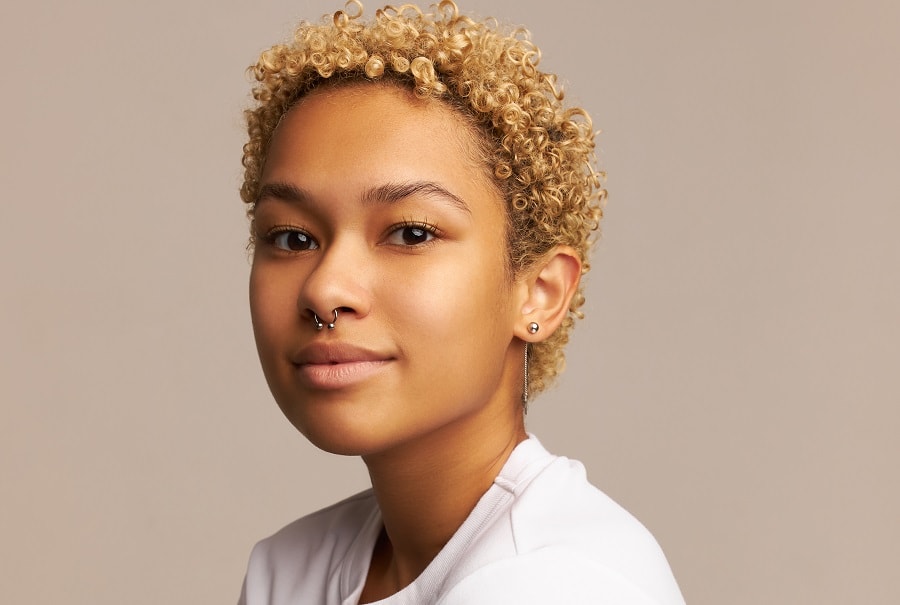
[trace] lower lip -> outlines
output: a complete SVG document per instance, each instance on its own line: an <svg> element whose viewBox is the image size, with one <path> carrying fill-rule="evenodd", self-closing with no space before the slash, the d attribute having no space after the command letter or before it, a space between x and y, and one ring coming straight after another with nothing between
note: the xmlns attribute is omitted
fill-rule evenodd
<svg viewBox="0 0 900 605"><path fill-rule="evenodd" d="M381 360L377 361L363 361L332 364L303 364L296 367L303 381L313 388L327 390L339 389L354 385L369 379L387 366L389 360Z"/></svg>

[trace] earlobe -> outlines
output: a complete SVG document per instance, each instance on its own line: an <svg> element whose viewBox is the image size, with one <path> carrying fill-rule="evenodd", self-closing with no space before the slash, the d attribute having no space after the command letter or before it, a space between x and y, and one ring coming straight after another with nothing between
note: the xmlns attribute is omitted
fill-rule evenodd
<svg viewBox="0 0 900 605"><path fill-rule="evenodd" d="M516 336L528 342L540 341L552 334L566 317L572 299L579 285L582 272L582 263L576 251L569 246L557 246L546 254L529 273L523 284L526 288L526 296L521 308L521 320L516 329Z"/></svg>

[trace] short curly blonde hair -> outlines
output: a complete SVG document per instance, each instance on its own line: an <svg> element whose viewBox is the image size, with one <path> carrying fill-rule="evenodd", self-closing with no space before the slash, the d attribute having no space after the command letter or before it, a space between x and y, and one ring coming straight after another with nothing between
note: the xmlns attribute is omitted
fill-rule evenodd
<svg viewBox="0 0 900 605"><path fill-rule="evenodd" d="M598 228L606 193L603 187L604 174L595 169L594 134L591 119L582 108L562 106L563 94L554 75L537 70L541 52L531 41L527 29L504 29L493 19L477 21L460 14L454 1L444 0L427 13L413 5L389 6L377 11L371 23L362 21L362 3L352 0L341 10L315 24L301 21L291 42L265 50L250 70L256 81L253 91L256 106L246 111L249 139L243 149L244 181L240 191L252 220L269 143L282 117L300 98L326 83L390 82L411 89L418 98L438 98L457 110L479 135L486 171L507 203L509 264L514 273L529 268L556 245L569 245L579 253L585 273L589 268L590 234ZM580 287L561 326L547 339L533 345L529 369L531 391L535 393L549 385L565 364L563 349L585 298Z"/></svg>

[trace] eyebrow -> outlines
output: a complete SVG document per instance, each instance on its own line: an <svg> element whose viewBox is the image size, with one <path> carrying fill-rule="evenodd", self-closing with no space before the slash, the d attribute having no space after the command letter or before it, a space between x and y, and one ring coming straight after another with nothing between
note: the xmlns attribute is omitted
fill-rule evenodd
<svg viewBox="0 0 900 605"><path fill-rule="evenodd" d="M261 186L255 203L257 204L266 199L274 199L297 203L303 203L310 197L303 189L287 183L278 182L274 183L268 183Z"/></svg>
<svg viewBox="0 0 900 605"><path fill-rule="evenodd" d="M366 190L361 197L364 204L389 205L415 195L421 195L427 197L440 199L446 202L467 214L471 215L471 210L464 200L436 182L430 181L410 181L406 182L389 182ZM301 188L289 183L277 182L261 185L257 199L257 204L265 199L272 198L294 203L308 203L312 196Z"/></svg>
<svg viewBox="0 0 900 605"><path fill-rule="evenodd" d="M415 195L442 199L466 213L471 215L471 210L463 200L437 183L430 181L413 181L409 182L387 183L367 190L362 197L363 201L368 203L388 205Z"/></svg>

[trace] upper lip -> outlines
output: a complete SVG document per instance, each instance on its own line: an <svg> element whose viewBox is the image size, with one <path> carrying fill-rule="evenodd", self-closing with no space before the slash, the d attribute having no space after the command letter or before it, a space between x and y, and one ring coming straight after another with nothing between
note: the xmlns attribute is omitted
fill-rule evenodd
<svg viewBox="0 0 900 605"><path fill-rule="evenodd" d="M349 343L335 342L314 342L304 347L291 358L292 362L297 365L318 364L331 364L390 360L392 356Z"/></svg>

